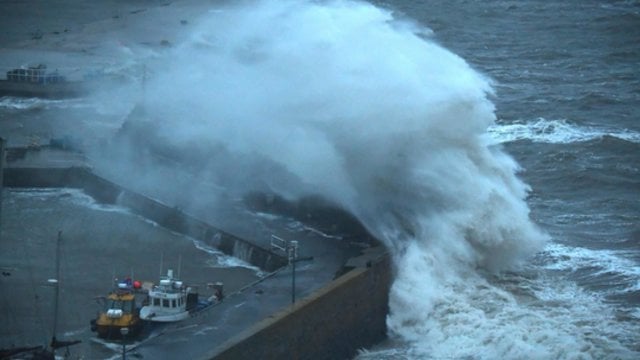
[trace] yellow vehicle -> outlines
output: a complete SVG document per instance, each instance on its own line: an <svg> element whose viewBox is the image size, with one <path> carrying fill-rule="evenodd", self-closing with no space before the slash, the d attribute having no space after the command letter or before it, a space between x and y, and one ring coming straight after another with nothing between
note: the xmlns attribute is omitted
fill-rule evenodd
<svg viewBox="0 0 640 360"><path fill-rule="evenodd" d="M104 300L104 305L102 310L98 312L96 319L91 321L91 330L97 332L99 337L109 339L118 338L127 333L127 337L133 337L139 334L142 327L142 321L139 316L139 309L136 298L136 287L132 285L130 281L126 281L117 284L116 290L110 293ZM137 281L135 285L140 285ZM128 330L123 331L124 327Z"/></svg>

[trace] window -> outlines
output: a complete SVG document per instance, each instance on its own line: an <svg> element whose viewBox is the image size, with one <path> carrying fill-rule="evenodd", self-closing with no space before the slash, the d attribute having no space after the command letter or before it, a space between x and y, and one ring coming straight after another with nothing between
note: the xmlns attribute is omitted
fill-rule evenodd
<svg viewBox="0 0 640 360"><path fill-rule="evenodd" d="M133 301L124 301L123 303L123 307L122 309L124 313L132 313L133 309Z"/></svg>

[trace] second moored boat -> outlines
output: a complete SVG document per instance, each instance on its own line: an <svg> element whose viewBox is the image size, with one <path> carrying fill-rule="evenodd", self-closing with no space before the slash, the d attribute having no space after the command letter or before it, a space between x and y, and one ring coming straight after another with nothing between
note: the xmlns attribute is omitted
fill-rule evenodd
<svg viewBox="0 0 640 360"><path fill-rule="evenodd" d="M222 287L216 288L216 294L207 300L199 300L197 290L193 287L187 286L180 280L174 277L173 270L169 269L166 276L161 277L159 284L152 287L148 292L148 297L140 311L140 317L142 320L155 322L174 322L183 320L188 318L190 314L208 307L212 305L217 301L221 300L222 294Z"/></svg>

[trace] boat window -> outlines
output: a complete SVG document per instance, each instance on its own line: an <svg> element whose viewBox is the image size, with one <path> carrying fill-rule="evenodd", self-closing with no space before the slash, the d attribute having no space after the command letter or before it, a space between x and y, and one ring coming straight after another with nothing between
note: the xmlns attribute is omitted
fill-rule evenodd
<svg viewBox="0 0 640 360"><path fill-rule="evenodd" d="M124 301L123 303L123 307L122 309L124 313L132 313L133 311L133 301Z"/></svg>
<svg viewBox="0 0 640 360"><path fill-rule="evenodd" d="M158 298L153 298L153 306L160 306L161 304L160 299Z"/></svg>
<svg viewBox="0 0 640 360"><path fill-rule="evenodd" d="M162 304L163 307L169 307L169 300L167 299L163 299Z"/></svg>
<svg viewBox="0 0 640 360"><path fill-rule="evenodd" d="M176 305L176 301L174 298L171 302L171 307L174 307L175 309Z"/></svg>
<svg viewBox="0 0 640 360"><path fill-rule="evenodd" d="M115 309L122 309L122 302L118 300L110 300L112 301L108 301L106 305L106 309L104 310Z"/></svg>

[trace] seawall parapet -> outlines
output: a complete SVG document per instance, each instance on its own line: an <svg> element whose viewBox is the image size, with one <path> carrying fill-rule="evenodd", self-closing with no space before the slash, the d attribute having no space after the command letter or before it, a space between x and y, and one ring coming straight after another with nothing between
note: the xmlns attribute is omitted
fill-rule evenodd
<svg viewBox="0 0 640 360"><path fill-rule="evenodd" d="M369 347L386 339L386 316L388 312L388 295L393 273L390 269L390 258L383 246L369 249L366 254L359 257L354 263L365 265L353 267L321 289L291 306L258 323L224 343L205 356L201 360L272 359L306 359L313 360L350 359L354 357L359 349Z"/></svg>

